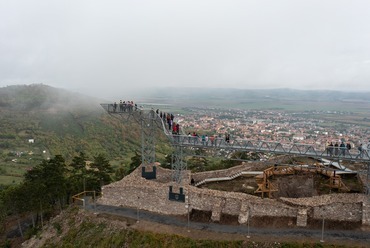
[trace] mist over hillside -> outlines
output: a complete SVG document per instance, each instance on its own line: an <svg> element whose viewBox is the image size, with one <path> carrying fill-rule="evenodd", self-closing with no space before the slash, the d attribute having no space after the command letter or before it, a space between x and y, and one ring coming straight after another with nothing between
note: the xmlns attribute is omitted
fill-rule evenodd
<svg viewBox="0 0 370 248"><path fill-rule="evenodd" d="M183 105L184 102L190 105L205 102L210 99L210 104L218 100L222 102L226 101L234 103L253 100L266 101L296 101L319 102L363 102L370 103L370 92L354 92L335 90L299 90L287 88L265 89L246 89L224 88L205 88L183 87L149 87L144 90L138 90L126 93L125 88L112 90L107 89L104 99L99 97L101 95L95 93L79 91L78 92L61 89L42 84L32 84L30 85L16 85L0 88L0 108L5 107L18 110L47 109L54 109L54 108L70 110L74 109L97 110L101 111L100 103L107 103L122 100L130 100L144 102L152 100L156 101Z"/></svg>
<svg viewBox="0 0 370 248"><path fill-rule="evenodd" d="M37 110L76 110L74 109L95 110L99 109L99 99L62 89L53 88L53 87L41 84L33 84L29 85L17 85L0 88L0 107L18 111L24 110L28 111Z"/></svg>
<svg viewBox="0 0 370 248"><path fill-rule="evenodd" d="M99 104L101 100L65 90L39 84L29 85L9 86L0 89L0 145L1 151L0 156L7 157L9 152L31 152L37 155L45 151L51 156L62 155L68 159L84 151L89 157L104 153L109 159L124 160L129 160L135 150L140 149L140 134L138 125L131 120L123 124L124 121L108 115ZM28 142L29 138L36 140L31 146Z"/></svg>
<svg viewBox="0 0 370 248"><path fill-rule="evenodd" d="M88 92L72 92L65 89L60 89L41 84L32 84L30 85L17 85L0 88L0 109L12 109L18 111L39 111L41 110L51 112L63 111L87 113L91 111L99 113L103 112L100 103L108 103L121 100L127 100L134 101L139 104L144 103L170 104L175 107L218 107L252 109L268 109L277 107L283 109L288 109L293 105L297 108L302 110L309 109L323 109L340 110L344 104L349 106L354 109L367 109L366 105L370 104L370 92L353 92L334 90L330 91L326 90L300 90L284 88L272 89L248 89L214 88L166 87L150 87L140 91L136 91L131 95L127 93L123 87L112 92L110 88L106 93L111 91L111 96L103 100L93 96L84 95Z"/></svg>

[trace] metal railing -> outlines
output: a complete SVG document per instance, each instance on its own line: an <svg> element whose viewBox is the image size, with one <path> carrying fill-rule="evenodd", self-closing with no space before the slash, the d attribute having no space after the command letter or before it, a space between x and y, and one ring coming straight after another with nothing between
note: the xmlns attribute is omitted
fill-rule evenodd
<svg viewBox="0 0 370 248"><path fill-rule="evenodd" d="M277 142L262 141L249 139L243 140L242 139L228 140L218 137L213 140L202 140L202 138L197 136L177 135L167 134L174 144L185 147L195 147L212 149L213 148L217 149L234 150L254 152L265 153L285 154L289 155L308 156L325 158L329 159L348 160L363 162L370 162L369 152L365 150L360 153L349 152L348 149L338 149L338 152L329 152L327 148L323 150L314 145L297 143L288 144L284 144Z"/></svg>
<svg viewBox="0 0 370 248"><path fill-rule="evenodd" d="M94 204L96 200L96 192L94 191L84 191L82 192L72 196L72 203L78 205L82 205L83 209L84 208L89 204L89 202L91 198Z"/></svg>

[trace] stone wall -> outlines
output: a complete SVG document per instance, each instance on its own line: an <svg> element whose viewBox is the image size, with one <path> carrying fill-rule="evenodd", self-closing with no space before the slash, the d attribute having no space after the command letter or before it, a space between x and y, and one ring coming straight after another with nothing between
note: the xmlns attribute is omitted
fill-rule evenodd
<svg viewBox="0 0 370 248"><path fill-rule="evenodd" d="M324 218L327 220L344 221L353 222L362 221L362 203L333 203L328 205L313 207L313 218L316 219L320 219Z"/></svg>
<svg viewBox="0 0 370 248"><path fill-rule="evenodd" d="M370 226L370 199L368 199L368 201L362 203L362 224L365 225Z"/></svg>
<svg viewBox="0 0 370 248"><path fill-rule="evenodd" d="M361 194L341 194L329 195L301 198L281 198L277 200L269 199L263 199L259 197L242 193L221 191L215 190L198 188L190 185L190 172L184 172L184 179L182 185L178 186L172 179L172 171L157 166L157 179L153 180L147 180L141 177L141 167L120 181L104 186L102 190L102 196L97 202L108 205L130 207L170 215L184 215L188 213L186 207L189 203L190 210L194 209L212 212L211 220L218 222L223 214L238 216L239 223L244 224L249 218L258 217L293 217L297 219L297 226L307 226L307 218L322 219L323 215L327 219L336 221L361 222L365 225L370 225L370 205L366 196ZM186 198L185 202L169 201L169 187L173 185L173 192L179 193L179 188L182 187ZM241 167L237 167L234 171L240 171ZM215 177L215 174L206 174L211 177ZM152 171L149 167L147 171Z"/></svg>
<svg viewBox="0 0 370 248"><path fill-rule="evenodd" d="M169 186L174 185L172 182L158 182L155 180L147 180L141 177L141 168L139 168L121 180L108 185L103 186L102 191L102 196L98 201L99 203L108 205L129 207L142 209L163 214L176 215L181 215L186 213L187 211L184 204L168 200ZM178 192L178 188L174 187L173 191ZM165 177L171 178L170 173ZM164 176L158 180L164 180ZM160 172L165 169L159 169Z"/></svg>
<svg viewBox="0 0 370 248"><path fill-rule="evenodd" d="M302 209L305 209L306 213L311 210L313 214L312 214L311 218L316 219L322 219L324 218L328 220L338 221L357 222L361 222L365 225L369 225L368 218L369 211L366 207L368 200L366 195L360 194L348 194L344 193L342 194L335 194L318 196L301 198L280 198L281 201L292 206L296 206Z"/></svg>

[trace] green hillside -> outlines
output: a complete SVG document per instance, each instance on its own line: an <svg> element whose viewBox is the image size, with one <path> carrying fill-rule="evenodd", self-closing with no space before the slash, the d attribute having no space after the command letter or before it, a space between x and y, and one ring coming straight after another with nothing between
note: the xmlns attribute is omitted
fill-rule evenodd
<svg viewBox="0 0 370 248"><path fill-rule="evenodd" d="M1 183L17 183L27 169L40 163L40 161L57 155L62 155L68 161L81 152L85 153L90 158L98 154L102 154L108 158L114 167L127 166L136 150L140 150L140 129L137 123L132 119L117 119L107 114L102 108L99 100L89 97L44 85L33 85L11 86L0 88L0 175ZM167 144L162 142L158 147L160 155L162 150L168 150Z"/></svg>

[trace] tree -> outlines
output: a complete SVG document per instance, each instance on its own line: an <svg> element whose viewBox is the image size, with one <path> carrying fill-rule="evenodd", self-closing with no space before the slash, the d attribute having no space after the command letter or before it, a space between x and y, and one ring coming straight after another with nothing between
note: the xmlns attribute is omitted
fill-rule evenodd
<svg viewBox="0 0 370 248"><path fill-rule="evenodd" d="M72 160L71 164L69 165L68 184L69 194L76 194L86 190L86 179L88 175L86 174L88 174L86 166L86 162L88 159L83 152L80 152L79 156L75 156Z"/></svg>
<svg viewBox="0 0 370 248"><path fill-rule="evenodd" d="M118 181L124 178L127 174L126 175L127 169L123 167L120 167L115 170L114 178L117 182Z"/></svg>
<svg viewBox="0 0 370 248"><path fill-rule="evenodd" d="M40 165L35 166L32 170L28 171L25 175L25 179L24 184L30 187L34 190L34 196L44 203L50 206L54 205L58 201L61 208L67 195L66 167L64 159L61 155L57 155L52 159L48 160L43 160Z"/></svg>
<svg viewBox="0 0 370 248"><path fill-rule="evenodd" d="M131 162L129 166L128 174L129 174L133 171L139 166L140 166L140 165L142 161L141 154L137 151L135 151L135 155L132 157L131 158Z"/></svg>
<svg viewBox="0 0 370 248"><path fill-rule="evenodd" d="M193 156L189 159L187 163L188 169L192 170L194 172L198 172L205 171L207 167L209 162L207 158L206 159L207 153L208 152L204 149L200 148L194 151L197 156Z"/></svg>
<svg viewBox="0 0 370 248"><path fill-rule="evenodd" d="M72 163L70 165L73 169L74 170L78 172L84 172L86 169L86 162L88 158L86 156L83 152L80 152L79 156L75 156L72 160Z"/></svg>
<svg viewBox="0 0 370 248"><path fill-rule="evenodd" d="M90 164L90 168L86 171L89 173L87 174L92 176L92 177L88 179L92 179L94 180L90 183L93 183L93 190L101 192L101 186L110 183L112 180L110 175L113 171L113 169L109 162L105 156L101 154L100 154L96 156L95 155L93 163Z"/></svg>
<svg viewBox="0 0 370 248"><path fill-rule="evenodd" d="M0 235L5 229L5 223L7 222L5 222L7 215L7 210L6 206L2 197L0 195Z"/></svg>
<svg viewBox="0 0 370 248"><path fill-rule="evenodd" d="M163 168L171 169L172 165L172 158L173 154L169 155L166 155L164 161L164 163L162 165Z"/></svg>
<svg viewBox="0 0 370 248"><path fill-rule="evenodd" d="M24 183L19 185L9 187L5 190L2 193L2 198L4 202L5 208L18 217L18 227L21 235L23 238L23 233L20 222L20 215L28 211L29 206L28 201L29 203L29 197L30 197L28 193L27 188L24 187Z"/></svg>
<svg viewBox="0 0 370 248"><path fill-rule="evenodd" d="M205 171L206 168L208 164L208 162L207 158L203 157L200 157L194 156L190 158L187 163L189 169L194 172L198 172Z"/></svg>
<svg viewBox="0 0 370 248"><path fill-rule="evenodd" d="M240 164L240 161L253 160L259 160L259 156L257 153L253 152L239 151L237 151L232 154L231 153L230 159L228 159L221 161L223 168L229 168Z"/></svg>

